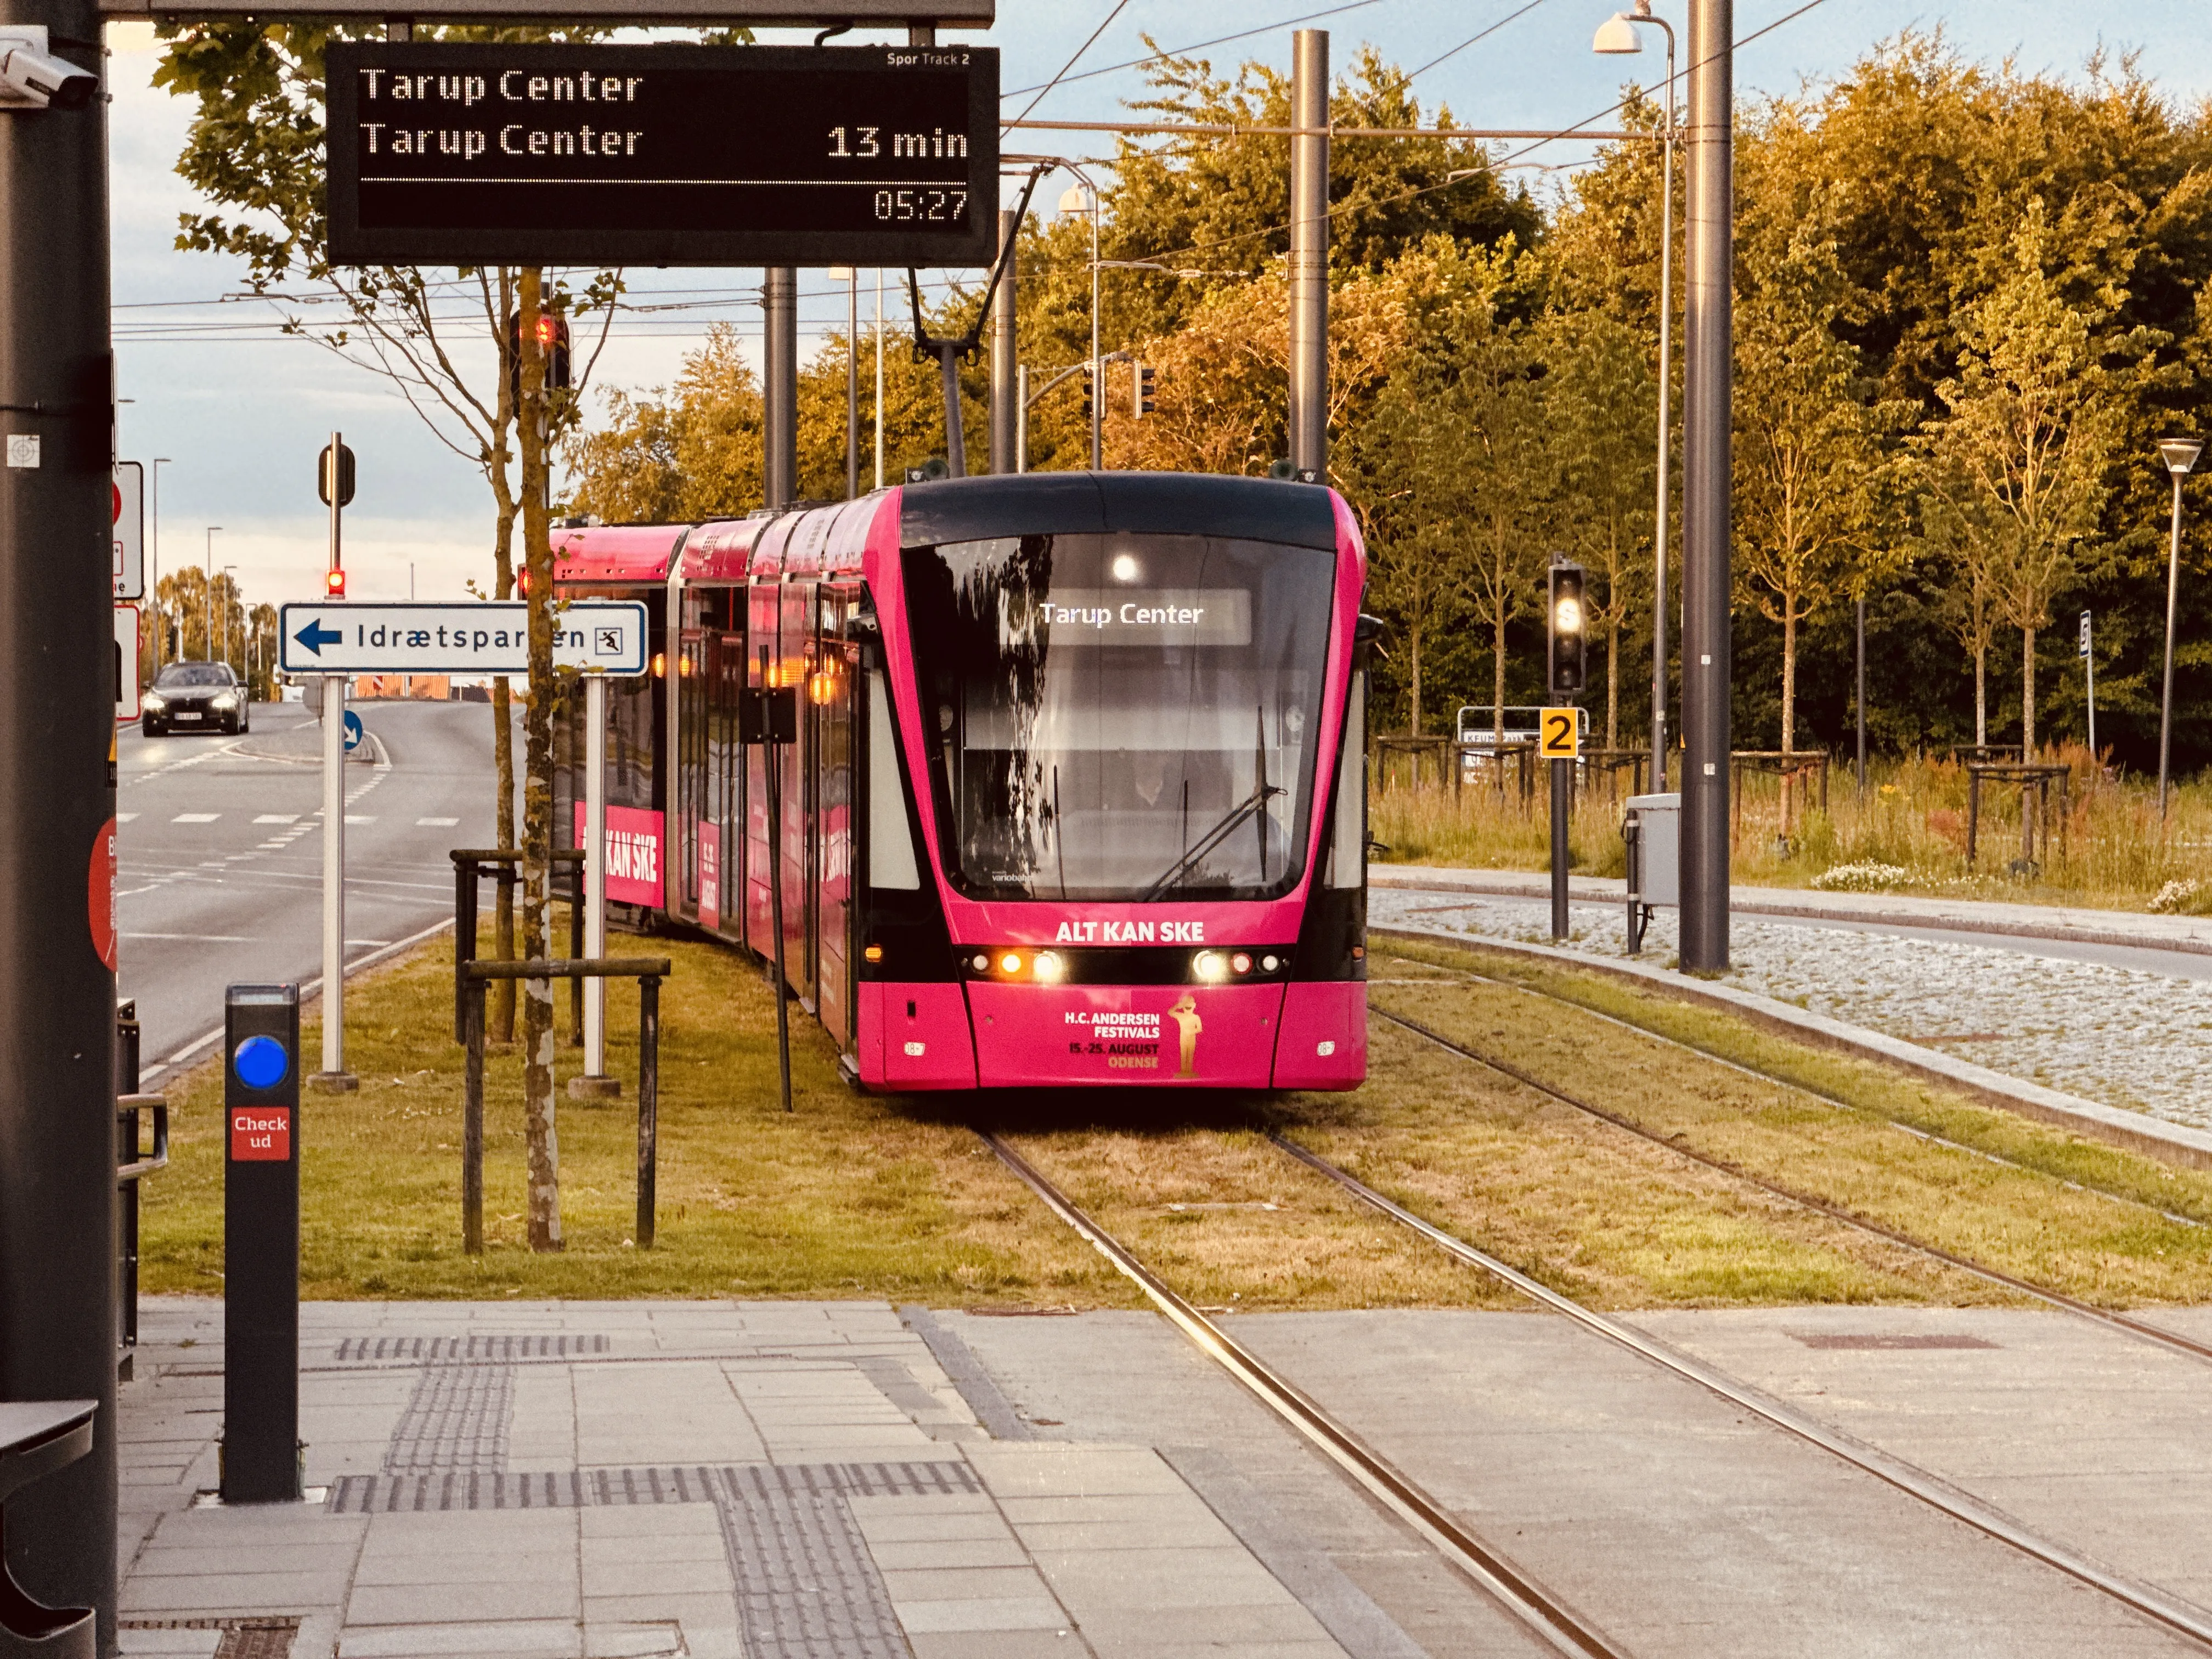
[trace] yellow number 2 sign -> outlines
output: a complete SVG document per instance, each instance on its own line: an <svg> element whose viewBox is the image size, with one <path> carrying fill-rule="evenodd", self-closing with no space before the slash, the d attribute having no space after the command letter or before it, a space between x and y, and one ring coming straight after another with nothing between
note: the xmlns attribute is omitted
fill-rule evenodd
<svg viewBox="0 0 2212 1659"><path fill-rule="evenodd" d="M1540 757L1548 760L1577 758L1579 752L1579 712L1573 708L1545 708L1540 716Z"/></svg>

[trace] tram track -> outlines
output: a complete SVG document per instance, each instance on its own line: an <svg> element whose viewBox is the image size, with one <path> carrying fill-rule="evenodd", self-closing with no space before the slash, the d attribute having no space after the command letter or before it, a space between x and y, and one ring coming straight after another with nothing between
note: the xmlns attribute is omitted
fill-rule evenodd
<svg viewBox="0 0 2212 1659"><path fill-rule="evenodd" d="M1182 1296L1084 1211L996 1133L977 1128L977 1136L1048 1209L1134 1284L1181 1333L1365 1491L1411 1526L1462 1574L1483 1589L1553 1650L1583 1659L1629 1659L1629 1655L1602 1631L1459 1522L1448 1509Z"/></svg>
<svg viewBox="0 0 2212 1659"><path fill-rule="evenodd" d="M1841 1432L1626 1322L1590 1309L1409 1211L1358 1177L1277 1131L1268 1131L1268 1142L1286 1158L1328 1181L1386 1219L1552 1311L1948 1517L2100 1594L2158 1626L2212 1652L2212 1613L2047 1538L1931 1473ZM1562 1654L1626 1657L1627 1650L1565 1600L1466 1528L1437 1501L1330 1413L1185 1298L998 1134L978 1127L977 1136L1048 1209L1133 1283L1182 1334L1353 1480L1407 1522L1551 1648Z"/></svg>
<svg viewBox="0 0 2212 1659"><path fill-rule="evenodd" d="M1598 1022L1700 1056L1705 1060L1751 1079L1816 1100L1844 1113L1862 1114L1871 1109L1802 1080L1748 1065L1714 1048L1599 1009L1580 1000L1543 988L1459 966L1444 967L1417 958L1407 959L1470 981L1515 992L1566 1007ZM2179 1212L2130 1194L2057 1174L2046 1168L2001 1155L1878 1112L1874 1114L1894 1130L1919 1140L2054 1182L2070 1190L2093 1194L2177 1224L2199 1229L2212 1227L2212 1219ZM1438 943L1431 937L1401 930L1374 929L1376 937L1426 945ZM1392 983L1437 985L1450 981L1407 980Z"/></svg>
<svg viewBox="0 0 2212 1659"><path fill-rule="evenodd" d="M2101 1308L2068 1293L1954 1251L1805 1190L1762 1176L1729 1158L1693 1147L1562 1088L1507 1060L1446 1036L1407 1016L1375 1006L1370 1012L1469 1062L1480 1065L1592 1118L1774 1197L2017 1294L2023 1295L2076 1316L2204 1363L2212 1363L2212 1346L2113 1310ZM1753 1074L1780 1086L1795 1087L1784 1080L1756 1073Z"/></svg>

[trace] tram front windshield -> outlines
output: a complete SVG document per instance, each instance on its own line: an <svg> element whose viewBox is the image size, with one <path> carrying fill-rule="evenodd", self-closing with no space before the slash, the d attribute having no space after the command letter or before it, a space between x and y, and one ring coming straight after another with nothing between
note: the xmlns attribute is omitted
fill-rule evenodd
<svg viewBox="0 0 2212 1659"><path fill-rule="evenodd" d="M955 826L945 856L953 884L974 897L1126 901L1267 898L1287 893L1304 872L1336 562L1333 551L1214 537L1110 533L1031 535L905 550L907 599L939 821Z"/></svg>

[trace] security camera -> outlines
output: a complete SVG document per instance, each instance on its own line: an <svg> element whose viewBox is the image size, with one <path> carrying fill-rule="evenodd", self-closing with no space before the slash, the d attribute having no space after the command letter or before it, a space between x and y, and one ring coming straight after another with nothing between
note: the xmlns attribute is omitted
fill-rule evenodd
<svg viewBox="0 0 2212 1659"><path fill-rule="evenodd" d="M71 111L86 106L99 88L95 75L49 55L47 31L44 26L0 25L0 108L56 108Z"/></svg>

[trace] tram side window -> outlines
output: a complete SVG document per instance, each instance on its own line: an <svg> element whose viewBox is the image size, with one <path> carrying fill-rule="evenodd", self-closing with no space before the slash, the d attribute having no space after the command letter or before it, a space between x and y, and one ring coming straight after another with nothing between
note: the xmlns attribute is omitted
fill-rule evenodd
<svg viewBox="0 0 2212 1659"><path fill-rule="evenodd" d="M655 808L653 795L654 746L653 730L654 700L659 690L659 682L647 676L618 683L620 689L609 697L608 798L612 804L647 810ZM577 720L580 722L582 697L576 697Z"/></svg>
<svg viewBox="0 0 2212 1659"><path fill-rule="evenodd" d="M1353 675L1344 726L1336 785L1336 800L1326 884L1332 888L1355 889L1364 884L1366 848L1364 724L1366 677L1363 672Z"/></svg>
<svg viewBox="0 0 2212 1659"><path fill-rule="evenodd" d="M885 673L878 666L867 673L868 737L866 757L868 812L868 881L872 888L914 891L921 886L919 871L915 857L907 805L899 768L895 726Z"/></svg>

